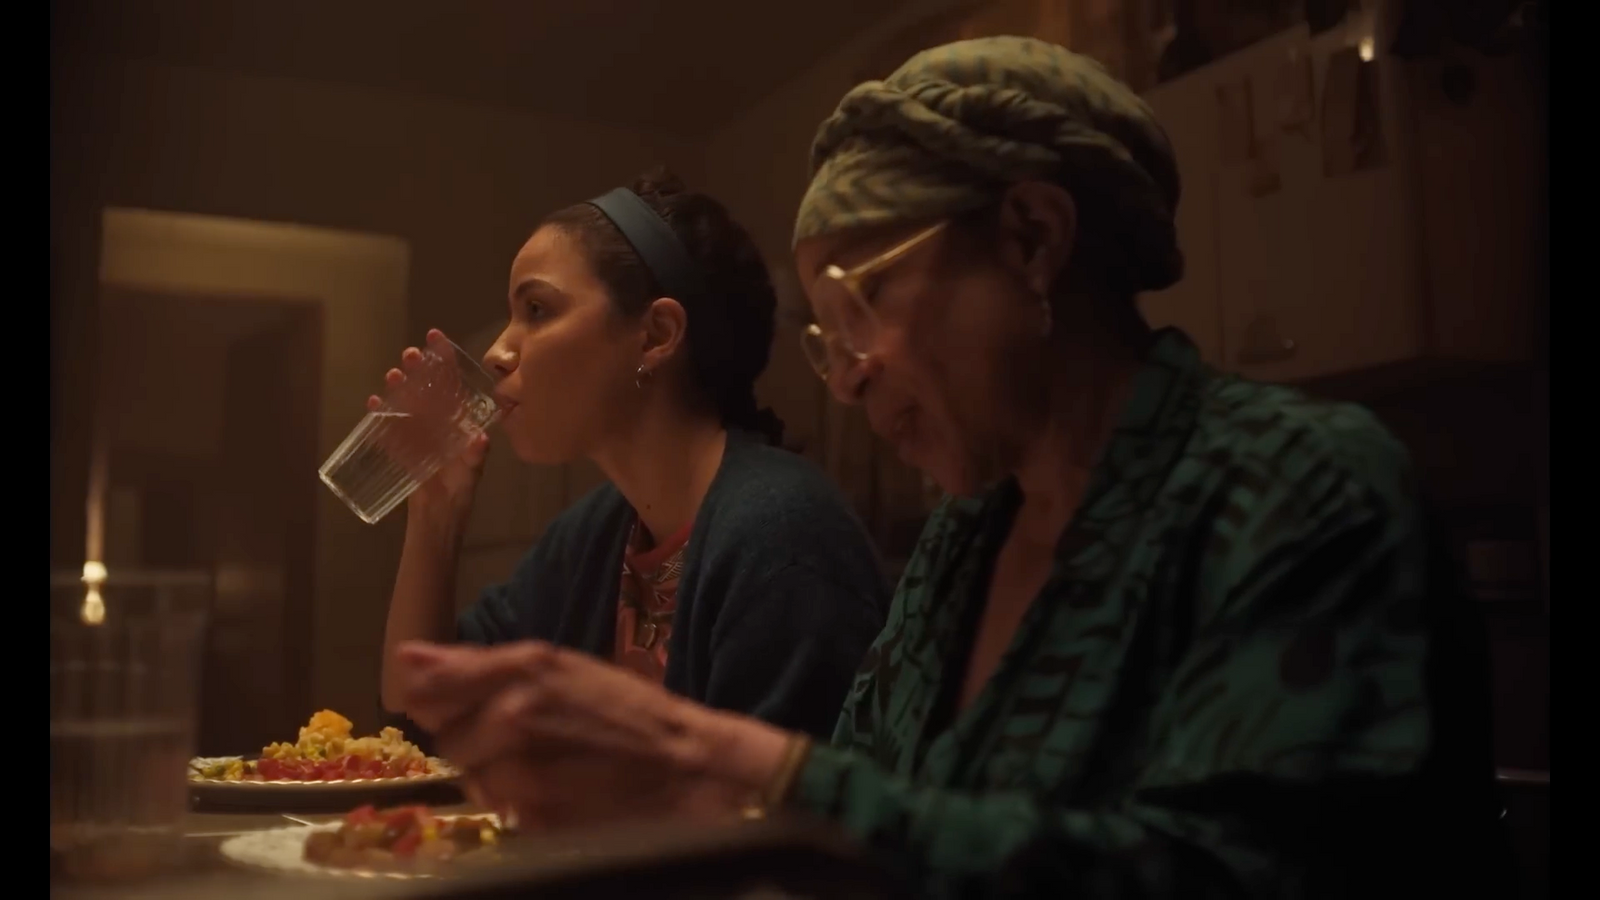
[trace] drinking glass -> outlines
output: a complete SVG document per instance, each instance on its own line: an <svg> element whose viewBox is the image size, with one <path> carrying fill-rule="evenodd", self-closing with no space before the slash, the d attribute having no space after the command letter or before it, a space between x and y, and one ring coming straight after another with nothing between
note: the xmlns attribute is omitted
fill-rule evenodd
<svg viewBox="0 0 1600 900"><path fill-rule="evenodd" d="M423 349L421 362L407 371L405 381L387 390L379 407L369 412L318 470L322 481L366 523L377 523L448 462L463 452L473 438L487 430L501 413L493 395L494 379L468 354L449 340L436 340Z"/></svg>
<svg viewBox="0 0 1600 900"><path fill-rule="evenodd" d="M98 625L53 615L50 630L50 822L52 874L75 880L127 880L169 869L182 855L182 821L187 809L187 767L195 749L197 708L205 628L203 612L123 615L111 605Z"/></svg>

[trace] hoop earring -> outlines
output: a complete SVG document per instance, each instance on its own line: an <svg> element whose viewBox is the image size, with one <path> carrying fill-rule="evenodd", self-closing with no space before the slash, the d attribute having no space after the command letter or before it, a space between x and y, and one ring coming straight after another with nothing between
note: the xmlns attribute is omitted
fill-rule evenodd
<svg viewBox="0 0 1600 900"><path fill-rule="evenodd" d="M641 363L636 370L636 376L635 380L636 388L643 389L646 383L650 381L652 373Z"/></svg>
<svg viewBox="0 0 1600 900"><path fill-rule="evenodd" d="M1053 330L1053 310L1048 298L1042 298L1040 302L1043 318L1041 337L1045 338L1049 338Z"/></svg>

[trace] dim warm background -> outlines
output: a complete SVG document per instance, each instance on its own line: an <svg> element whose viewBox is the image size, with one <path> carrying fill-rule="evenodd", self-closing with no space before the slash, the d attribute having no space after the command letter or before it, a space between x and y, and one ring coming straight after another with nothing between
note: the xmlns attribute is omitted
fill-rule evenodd
<svg viewBox="0 0 1600 900"><path fill-rule="evenodd" d="M404 517L367 527L318 484L314 469L348 429L398 349L437 326L481 351L499 325L508 260L541 216L663 163L723 200L760 240L786 298L796 294L785 251L812 130L851 83L887 72L917 48L960 36L1033 33L1095 55L1142 90L1155 87L1159 37L1172 25L1153 2L1026 0L984 3L811 0L807 3L472 0L450 3L79 0L53 4L51 128L52 570L74 572L83 563L90 463L103 463L106 561L111 570L203 572L215 583L203 742L228 752L288 736L313 708L336 708L368 728L375 722L377 654ZM1295 218L1329 256L1299 261L1263 234L1190 137L1206 128L1176 91L1152 95L1184 155L1186 283L1145 303L1154 322L1182 324L1219 367L1367 402L1407 441L1465 559L1475 559L1495 647L1498 750L1502 766L1548 771L1548 451L1543 84L1512 61L1445 52L1412 63L1419 168L1387 167L1363 182L1423 199L1422 243L1396 259L1433 285L1424 301L1366 289L1390 265L1348 237L1381 231L1387 218L1337 200ZM800 449L828 469L855 501L892 565L902 558L926 510L921 481L879 451L854 413L830 407L789 331L781 331L760 395L783 415ZM496 451L486 477L461 573L461 601L507 570L554 513L596 481L588 466L530 470ZM1465 104L1445 99L1439 86L1463 66L1476 73L1477 94ZM1299 345L1292 359L1256 352L1288 337ZM1330 300L1305 300L1330 283L1344 285Z"/></svg>

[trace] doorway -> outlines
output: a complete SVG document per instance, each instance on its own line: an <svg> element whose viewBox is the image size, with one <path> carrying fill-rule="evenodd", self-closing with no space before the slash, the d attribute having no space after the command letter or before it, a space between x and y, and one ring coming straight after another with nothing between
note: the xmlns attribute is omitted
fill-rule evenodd
<svg viewBox="0 0 1600 900"><path fill-rule="evenodd" d="M322 306L299 298L184 295L107 287L101 303L100 353L108 461L107 564L117 570L207 573L211 579L210 634L202 677L199 750L204 756L247 752L292 735L310 703L317 484L304 474L316 468L321 394Z"/></svg>
<svg viewBox="0 0 1600 900"><path fill-rule="evenodd" d="M201 728L227 752L259 749L261 740L288 740L312 712L323 707L345 713L364 734L376 730L384 611L403 533L403 520L367 526L319 484L316 465L363 415L362 403L405 344L410 250L403 238L302 225L142 209L108 208L103 211L96 325L127 348L150 343L161 360L147 373L130 364L86 357L80 364L104 371L135 395L95 419L119 416L156 458L147 465L169 473L166 505L184 509L200 535L189 542L207 553L216 573L220 655L264 660L263 643L281 644L269 668L236 672L232 686L211 688L213 716L233 716L235 725ZM154 331L133 321L114 321L123 302L150 310L165 303L169 327ZM243 472L281 458L295 480L246 482L223 475L229 467ZM136 519L132 501L111 496L94 501L106 508L105 524ZM140 394L164 394L184 400L138 416ZM179 482L207 486L193 501L183 501ZM296 537L286 547L275 540L283 520ZM214 450L209 463L194 451L202 440ZM250 516L233 516L220 526L216 517L243 508ZM274 384L285 393L256 395ZM243 697L263 697L259 710ZM209 471L202 483L187 477Z"/></svg>

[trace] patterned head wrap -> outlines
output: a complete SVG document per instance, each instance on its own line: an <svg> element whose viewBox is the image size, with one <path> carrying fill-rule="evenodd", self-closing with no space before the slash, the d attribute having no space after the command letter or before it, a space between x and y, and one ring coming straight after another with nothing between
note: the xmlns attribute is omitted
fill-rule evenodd
<svg viewBox="0 0 1600 900"><path fill-rule="evenodd" d="M812 180L798 212L794 241L846 229L913 222L957 215L987 207L1008 184L1037 178L1063 184L1083 205L1093 197L1104 214L1085 226L1096 230L1099 244L1117 247L1123 283L1132 290L1159 290L1179 280L1183 265L1173 218L1180 191L1176 163L1167 138L1148 105L1091 59L1042 40L1016 37L993 37L956 42L917 53L884 81L866 82L851 90L817 132L811 151Z"/></svg>

